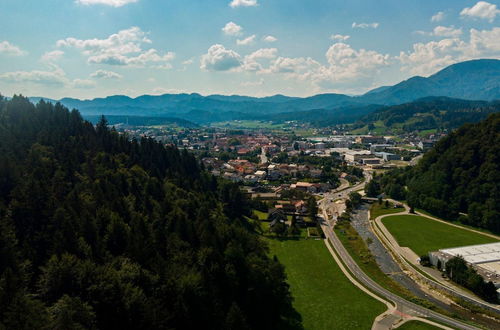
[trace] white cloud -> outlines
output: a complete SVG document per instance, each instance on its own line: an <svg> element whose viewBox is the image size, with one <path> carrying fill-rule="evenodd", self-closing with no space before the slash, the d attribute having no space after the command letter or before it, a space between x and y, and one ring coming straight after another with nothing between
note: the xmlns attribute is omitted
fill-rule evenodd
<svg viewBox="0 0 500 330"><path fill-rule="evenodd" d="M116 7L120 7L130 3L134 3L139 1L137 0L76 0L75 2L79 4L86 5L106 5Z"/></svg>
<svg viewBox="0 0 500 330"><path fill-rule="evenodd" d="M194 59L192 58L189 59L182 62L183 65L190 65L194 63Z"/></svg>
<svg viewBox="0 0 500 330"><path fill-rule="evenodd" d="M90 75L92 78L105 79L122 79L123 77L122 75L112 71L102 70L98 70Z"/></svg>
<svg viewBox="0 0 500 330"><path fill-rule="evenodd" d="M336 35L331 35L330 38L332 40L345 41L349 39L351 37L348 35L334 34Z"/></svg>
<svg viewBox="0 0 500 330"><path fill-rule="evenodd" d="M358 28L362 29L371 28L375 29L378 28L379 24L378 22L368 23L359 23L353 22L352 24L352 28Z"/></svg>
<svg viewBox="0 0 500 330"><path fill-rule="evenodd" d="M41 61L50 63L59 60L64 54L64 52L60 50L55 50L53 51L47 52L41 57Z"/></svg>
<svg viewBox="0 0 500 330"><path fill-rule="evenodd" d="M54 66L52 71L43 71L39 70L27 71L21 71L9 72L0 74L0 80L11 83L29 83L45 85L56 86L63 86L68 83L68 80L65 73L60 67Z"/></svg>
<svg viewBox="0 0 500 330"><path fill-rule="evenodd" d="M278 57L273 63L269 69L268 73L278 73L293 74L294 77L299 78L303 78L303 76L308 74L315 68L320 66L320 64L309 57L307 58L302 57L296 58Z"/></svg>
<svg viewBox="0 0 500 330"><path fill-rule="evenodd" d="M440 11L439 12L432 16L431 18L431 22L439 22L443 20L444 20L445 16L444 12Z"/></svg>
<svg viewBox="0 0 500 330"><path fill-rule="evenodd" d="M232 0L232 2L228 5L233 8L240 7L244 7L257 6L258 4L257 0Z"/></svg>
<svg viewBox="0 0 500 330"><path fill-rule="evenodd" d="M0 42L0 54L4 54L14 56L21 56L26 54L27 53L19 48L19 47L12 44L7 41L4 41Z"/></svg>
<svg viewBox="0 0 500 330"><path fill-rule="evenodd" d="M71 85L73 88L82 89L90 89L96 87L96 83L94 81L85 79L76 79L72 81Z"/></svg>
<svg viewBox="0 0 500 330"><path fill-rule="evenodd" d="M243 67L242 67L244 71L259 72L263 72L265 65L269 66L271 60L277 57L278 50L275 48L262 48L246 56L243 61Z"/></svg>
<svg viewBox="0 0 500 330"><path fill-rule="evenodd" d="M424 76L432 74L445 67L452 64L463 61L488 57L489 58L500 58L500 27L496 27L491 30L481 30L471 29L469 42L464 41L459 38L449 38L438 41L433 41L426 43L418 43L413 45L412 51L406 52L401 52L397 58L402 64L402 70L410 72L411 74Z"/></svg>
<svg viewBox="0 0 500 330"><path fill-rule="evenodd" d="M500 11L495 4L493 4L483 1L479 1L472 7L467 7L462 10L460 14L463 17L468 17L475 18L486 19L490 22L493 22L497 15L500 15Z"/></svg>
<svg viewBox="0 0 500 330"><path fill-rule="evenodd" d="M201 58L200 68L207 71L228 71L240 67L242 63L240 55L232 50L227 49L223 46L219 44L216 44L211 46L208 50L207 54L204 54Z"/></svg>
<svg viewBox="0 0 500 330"><path fill-rule="evenodd" d="M371 84L374 76L376 76L380 69L389 65L389 55L379 53L375 51L362 49L357 50L345 43L340 42L332 45L326 53L326 58L329 66L323 66L315 73L312 76L313 81L318 85L324 87L341 86L339 85L350 86L357 84Z"/></svg>
<svg viewBox="0 0 500 330"><path fill-rule="evenodd" d="M257 81L250 81L242 82L240 85L244 87L251 87L262 86L264 83L264 79L262 78Z"/></svg>
<svg viewBox="0 0 500 330"><path fill-rule="evenodd" d="M158 68L171 68L170 62L176 55L172 52L167 52L162 55L156 49L152 48L144 51L142 48L144 44L152 44L151 40L147 38L146 33L137 27L132 27L111 35L105 39L92 39L82 40L74 38L68 38L57 41L57 46L62 47L75 48L81 50L84 55L88 57L88 63L93 64L100 64L130 66L141 67L152 65Z"/></svg>
<svg viewBox="0 0 500 330"><path fill-rule="evenodd" d="M222 31L227 35L232 36L236 36L241 35L243 28L235 23L233 22L228 22L222 29Z"/></svg>
<svg viewBox="0 0 500 330"><path fill-rule="evenodd" d="M266 35L263 39L263 41L270 43L276 42L278 39L276 37L269 35L267 37Z"/></svg>
<svg viewBox="0 0 500 330"><path fill-rule="evenodd" d="M462 30L461 28L457 29L456 30L453 26L449 27L442 26L438 26L434 28L433 33L434 36L453 37L459 37L461 34L462 36Z"/></svg>
<svg viewBox="0 0 500 330"><path fill-rule="evenodd" d="M255 41L256 35L253 35L241 40L239 39L235 42L237 42L237 45L243 46L250 45Z"/></svg>
<svg viewBox="0 0 500 330"><path fill-rule="evenodd" d="M455 38L460 36L463 33L462 28L457 29L452 26L448 27L442 26L438 26L434 28L432 32L418 31L414 32L421 35L429 36L444 37L451 37Z"/></svg>

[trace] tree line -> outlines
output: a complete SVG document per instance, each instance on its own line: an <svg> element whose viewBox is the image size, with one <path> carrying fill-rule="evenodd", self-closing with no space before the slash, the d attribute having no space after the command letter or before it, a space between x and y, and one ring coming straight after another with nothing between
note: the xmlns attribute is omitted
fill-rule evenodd
<svg viewBox="0 0 500 330"><path fill-rule="evenodd" d="M386 174L377 176L366 187L367 194L374 197L383 192L394 199L407 201L410 207L423 209L448 220L458 221L465 224L490 230L496 233L500 233L500 191L498 183L500 179L500 113L488 115L488 118L476 124L466 124L442 139L429 151L424 156L416 166L392 170Z"/></svg>

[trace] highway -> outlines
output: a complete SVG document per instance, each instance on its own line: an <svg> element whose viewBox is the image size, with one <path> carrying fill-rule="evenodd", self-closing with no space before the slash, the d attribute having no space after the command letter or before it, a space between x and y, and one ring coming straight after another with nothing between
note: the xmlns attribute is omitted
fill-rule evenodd
<svg viewBox="0 0 500 330"><path fill-rule="evenodd" d="M332 245L336 253L348 269L360 283L381 297L395 303L399 312L403 316L414 316L418 317L429 318L454 328L461 329L479 329L469 325L435 312L423 307L410 302L399 296L385 289L378 284L365 274L352 258L334 232L327 213L329 209L333 220L336 220L335 208L339 205L333 202L334 199L346 199L350 192L364 188L364 182L357 185L340 191L335 191L326 195L319 203L320 208L324 216L319 220L325 236Z"/></svg>

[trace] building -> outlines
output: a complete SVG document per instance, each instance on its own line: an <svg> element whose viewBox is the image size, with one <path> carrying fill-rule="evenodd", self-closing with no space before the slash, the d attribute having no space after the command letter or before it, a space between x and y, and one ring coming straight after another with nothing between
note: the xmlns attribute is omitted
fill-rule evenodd
<svg viewBox="0 0 500 330"><path fill-rule="evenodd" d="M429 253L431 264L437 267L439 263L441 269L444 269L447 261L454 257L460 256L471 266L476 269L477 273L483 277L485 281L490 281L494 283L495 287L500 288L500 242L495 243L476 245L445 249Z"/></svg>
<svg viewBox="0 0 500 330"><path fill-rule="evenodd" d="M385 152L379 152L374 154L376 155L376 156L381 158L385 161L397 160L401 160L401 158L399 155Z"/></svg>
<svg viewBox="0 0 500 330"><path fill-rule="evenodd" d="M355 142L358 144L364 144L362 145L371 144L384 144L386 140L385 139L383 136L358 136L357 138L356 136Z"/></svg>
<svg viewBox="0 0 500 330"><path fill-rule="evenodd" d="M393 145L389 144L373 144L370 146L370 150L372 153L377 152L384 151L385 149L393 147Z"/></svg>
<svg viewBox="0 0 500 330"><path fill-rule="evenodd" d="M372 158L371 156L371 152L367 150L358 150L360 151L352 150L348 150L344 155L344 159L348 162L352 163L359 162L364 158Z"/></svg>
<svg viewBox="0 0 500 330"><path fill-rule="evenodd" d="M418 146L419 149L423 151L426 151L433 147L434 143L434 141L427 140L429 141L420 141L417 146Z"/></svg>

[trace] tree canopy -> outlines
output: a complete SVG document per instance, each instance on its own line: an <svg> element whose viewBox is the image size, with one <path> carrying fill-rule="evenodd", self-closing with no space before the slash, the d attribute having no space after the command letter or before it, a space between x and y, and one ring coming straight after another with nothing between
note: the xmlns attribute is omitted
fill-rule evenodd
<svg viewBox="0 0 500 330"><path fill-rule="evenodd" d="M250 230L245 218L250 215L249 203L236 185L215 178L202 171L194 157L187 152L164 146L150 139L132 140L108 127L104 117L94 126L82 119L78 111L41 101L35 106L25 98L16 96L9 100L0 97L0 329L36 329L48 327L52 329L170 329L203 328L207 329L288 328L301 325L291 306L291 299L282 264L267 256L267 246Z"/></svg>

